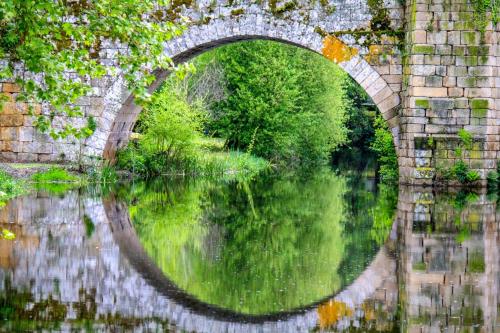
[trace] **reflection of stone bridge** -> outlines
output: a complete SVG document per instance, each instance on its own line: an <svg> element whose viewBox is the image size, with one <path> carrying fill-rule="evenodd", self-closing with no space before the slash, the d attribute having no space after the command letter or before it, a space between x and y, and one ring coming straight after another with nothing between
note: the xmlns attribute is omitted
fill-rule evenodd
<svg viewBox="0 0 500 333"><path fill-rule="evenodd" d="M484 193L477 196L438 195L426 188L401 188L399 194L397 222L389 240L362 275L350 286L335 296L300 310L269 316L247 316L230 312L198 301L180 290L168 280L144 252L131 226L126 207L111 200L103 202L72 192L61 199L39 195L14 200L0 212L0 224L14 231L18 236L16 242L0 240L0 297L13 287L18 292L28 290L34 297L25 308L34 310L41 301L52 298L67 306L62 328L68 331L73 319L97 318L102 329L112 329L113 322L142 330L177 328L181 330L201 332L305 332L313 328L338 329L354 326L362 329L392 330L399 325L402 332L440 332L446 327L451 331L478 329L482 332L497 332L499 300L499 245L498 225L500 218L495 202L488 200ZM48 311L35 316L40 320L50 320ZM93 227L86 226L91 219ZM388 255L388 249L397 256Z"/></svg>
<svg viewBox="0 0 500 333"><path fill-rule="evenodd" d="M144 251L131 224L126 206L109 199L103 205L99 200L87 199L73 191L62 199L40 195L13 200L0 214L0 223L14 231L19 236L15 242L0 241L0 277L5 291L7 276L18 291L30 289L35 302L53 298L68 306L66 321L79 318L79 303L95 305L94 318L117 317L128 318L145 327L169 324L186 331L207 332L305 332L319 326L348 325L350 321L363 317L368 309L366 302L380 300L394 308L396 301L395 272L396 264L384 246L364 272L353 284L335 296L304 308L285 313L257 316L240 314L200 302L175 286L158 268ZM95 231L90 235L88 224L91 220Z"/></svg>
<svg viewBox="0 0 500 333"><path fill-rule="evenodd" d="M360 84L377 106L392 132L398 155L401 183L432 183L435 171L454 162L459 130L464 129L474 134L476 141L470 154L464 154L471 167L478 170L484 180L488 171L495 170L500 150L499 98L497 77L500 58L498 43L498 27L490 18L489 8L482 8L483 12L465 0L431 1L410 0L403 3L396 0L321 0L279 1L188 0L170 2L170 8L156 12L155 16L167 21L177 20L181 15L191 18L191 22L182 36L165 44L164 53L180 63L211 48L239 40L258 39L269 39L291 44L319 53L336 62ZM95 116L98 128L91 137L81 142L72 139L56 141L33 130L33 120L26 108L13 102L20 89L10 82L0 82L0 90L9 101L0 119L0 161L78 161L96 157L113 158L117 148L126 144L140 111L121 76L115 77L106 76L92 81L92 94L78 102L87 115ZM107 66L114 67L123 48L103 40L96 60ZM166 76L167 72L160 72L151 88L157 87Z"/></svg>

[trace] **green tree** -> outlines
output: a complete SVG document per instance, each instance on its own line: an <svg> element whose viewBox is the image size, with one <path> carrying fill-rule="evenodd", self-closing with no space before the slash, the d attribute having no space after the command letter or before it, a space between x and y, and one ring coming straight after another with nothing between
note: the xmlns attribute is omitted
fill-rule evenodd
<svg viewBox="0 0 500 333"><path fill-rule="evenodd" d="M55 128L52 123L56 116L69 117L84 117L83 110L76 105L79 99L91 91L90 80L109 75L123 75L130 89L140 101L149 99L147 86L156 80L152 70L158 68L173 69L173 62L163 53L163 43L182 32L181 28L166 19L166 7L168 0L102 0L98 1L86 0L79 1L61 0L2 0L0 4L0 59L4 60L0 65L0 80L12 80L20 86L21 91L17 96L17 101L26 102L32 112L33 104L50 104L50 113L36 116L35 126L41 131L50 133L54 138L72 135L78 137L91 135L93 127L92 119L84 128L77 128L67 121L62 128ZM110 48L116 48L118 53L107 52L105 64L101 59L100 54Z"/></svg>
<svg viewBox="0 0 500 333"><path fill-rule="evenodd" d="M255 41L232 44L218 49L204 56L214 59L223 67L226 97L211 106L212 114L208 129L227 140L227 146L236 149L247 149L251 146L252 152L273 162L289 166L318 164L327 160L332 150L346 140L344 105L344 92L342 88L342 82L346 74L333 64L319 56L295 47L267 41ZM207 63L206 59L202 58L201 62Z"/></svg>
<svg viewBox="0 0 500 333"><path fill-rule="evenodd" d="M189 104L186 100L185 91L176 86L175 80L170 80L156 93L141 115L139 129L142 133L138 143L131 143L127 149L119 153L118 163L120 167L135 171L139 173L153 175L171 171L182 172L196 163L200 150L197 141L202 135L201 130L206 113L199 103Z"/></svg>
<svg viewBox="0 0 500 333"><path fill-rule="evenodd" d="M376 107L366 92L355 80L350 77L347 77L344 82L344 89L346 93L346 111L348 118L346 122L346 126L349 131L348 134L348 141L346 144L347 147L352 149L356 148L362 151L363 153L368 151L374 136L375 129L373 124L376 113Z"/></svg>
<svg viewBox="0 0 500 333"><path fill-rule="evenodd" d="M377 155L377 158L380 165L379 171L382 181L387 182L395 182L398 178L398 164L397 157L392 134L388 128L387 124L382 116L378 115L375 120L374 127L375 125L375 137L373 142L370 147Z"/></svg>

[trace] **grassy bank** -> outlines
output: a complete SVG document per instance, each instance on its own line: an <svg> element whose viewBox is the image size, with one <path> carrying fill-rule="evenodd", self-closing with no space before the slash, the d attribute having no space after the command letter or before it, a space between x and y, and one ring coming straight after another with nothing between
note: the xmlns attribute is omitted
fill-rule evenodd
<svg viewBox="0 0 500 333"><path fill-rule="evenodd" d="M225 148L223 139L201 137L196 139L193 145L193 153L181 157L183 158L171 158L162 152L150 153L141 149L137 143L132 143L118 154L118 169L130 171L135 175L146 178L157 176L182 175L231 178L236 177L248 177L259 173L264 170L271 168L271 164L265 159L254 156L247 152L236 151Z"/></svg>

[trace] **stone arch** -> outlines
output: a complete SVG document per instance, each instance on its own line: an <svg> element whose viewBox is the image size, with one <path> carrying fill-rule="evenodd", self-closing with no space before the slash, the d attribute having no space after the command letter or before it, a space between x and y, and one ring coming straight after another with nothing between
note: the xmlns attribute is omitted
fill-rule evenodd
<svg viewBox="0 0 500 333"><path fill-rule="evenodd" d="M169 42L165 47L165 52L177 63L182 63L204 52L213 48L238 41L260 39L276 41L297 46L321 54L325 53L325 44L326 40L313 26L295 21L288 21L256 15L228 19L215 19L204 25L193 25L180 37ZM102 156L106 159L113 160L118 149L126 145L141 109L134 103L134 99L126 89L122 78L118 78L108 88L103 99L104 110L100 116L102 120L93 136L85 141L84 156ZM399 92L391 87L382 74L362 57L357 54L357 50L338 65L356 80L372 99L389 125L394 138L395 146L399 147L399 110L401 102ZM150 91L154 91L169 74L165 71L157 71L157 81L151 85Z"/></svg>

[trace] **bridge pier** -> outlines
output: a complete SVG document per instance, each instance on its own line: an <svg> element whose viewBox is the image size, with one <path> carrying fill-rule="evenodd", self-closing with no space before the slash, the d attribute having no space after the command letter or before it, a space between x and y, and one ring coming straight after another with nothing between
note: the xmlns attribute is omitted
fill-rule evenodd
<svg viewBox="0 0 500 333"><path fill-rule="evenodd" d="M425 185L432 185L436 177L442 177L461 158L470 168L478 171L484 184L488 172L495 170L499 154L498 97L497 80L499 59L496 45L498 37L492 22L486 19L486 14L481 18L473 5L465 0L431 0L411 0L406 2L405 14L406 50L408 56L403 60L404 66L403 86L401 91L403 103L400 126L401 144L399 151L400 175L402 183ZM471 143L464 142L463 138L469 132L473 138Z"/></svg>

